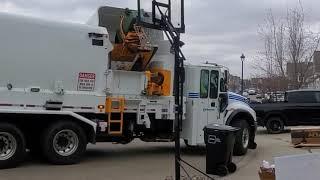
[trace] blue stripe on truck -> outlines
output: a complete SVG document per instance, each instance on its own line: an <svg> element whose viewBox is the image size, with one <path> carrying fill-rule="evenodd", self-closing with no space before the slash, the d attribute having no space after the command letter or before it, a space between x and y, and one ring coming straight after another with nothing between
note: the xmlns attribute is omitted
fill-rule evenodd
<svg viewBox="0 0 320 180"><path fill-rule="evenodd" d="M199 98L199 93L195 92L189 92L188 94L188 98Z"/></svg>

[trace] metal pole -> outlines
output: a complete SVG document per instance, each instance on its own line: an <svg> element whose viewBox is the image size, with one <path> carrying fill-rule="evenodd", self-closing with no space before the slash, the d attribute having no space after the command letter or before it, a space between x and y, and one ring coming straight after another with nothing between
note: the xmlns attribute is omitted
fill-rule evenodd
<svg viewBox="0 0 320 180"><path fill-rule="evenodd" d="M242 76L241 89L241 95L243 95L244 89L244 85L243 72L243 60L241 61L242 63Z"/></svg>
<svg viewBox="0 0 320 180"><path fill-rule="evenodd" d="M184 15L185 14L184 9L184 0L181 0L181 29L182 29L181 33L184 33L185 32L185 28Z"/></svg>
<svg viewBox="0 0 320 180"><path fill-rule="evenodd" d="M138 10L138 23L142 22L141 21L141 16L140 18L141 14L141 7L140 0L137 0Z"/></svg>
<svg viewBox="0 0 320 180"><path fill-rule="evenodd" d="M179 55L179 45L180 39L179 34L173 40L173 45L175 52L175 74L174 78L175 86L175 104L177 105L175 123L175 180L180 180L181 175L180 170L180 161L181 157L180 142L180 135L182 112L181 95L182 97L182 86L180 85L184 82L181 82L181 65L182 65L180 56Z"/></svg>

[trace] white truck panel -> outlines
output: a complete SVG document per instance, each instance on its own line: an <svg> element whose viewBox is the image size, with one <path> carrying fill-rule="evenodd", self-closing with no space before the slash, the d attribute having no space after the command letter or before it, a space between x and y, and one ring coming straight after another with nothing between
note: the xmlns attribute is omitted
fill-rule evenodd
<svg viewBox="0 0 320 180"><path fill-rule="evenodd" d="M44 114L61 115L66 115L71 116L79 120L88 124L93 128L94 132L96 132L97 124L94 122L88 119L73 112L69 111L55 111L37 110L23 110L5 109L0 109L0 113L13 114Z"/></svg>
<svg viewBox="0 0 320 180"><path fill-rule="evenodd" d="M88 33L93 33L109 35L105 28L74 24L53 22L4 14L0 13L0 17L1 31L0 35L1 41L7 43L0 43L1 64L0 69L0 87L6 87L8 83L12 84L13 88L22 88L39 87L44 90L53 90L56 83L60 81L65 91L77 91L78 77L80 72L96 73L96 84L94 91L98 93L102 93L104 89L104 76L103 72L107 69L107 59L108 53L112 48L110 42L106 39L107 37L102 38L105 42L104 46L93 46Z"/></svg>
<svg viewBox="0 0 320 180"><path fill-rule="evenodd" d="M108 68L108 52L112 50L112 46L108 38L108 33L105 28L86 25L55 22L0 13L0 18L1 30L0 37L3 43L0 43L1 64L0 67L0 108L5 109L10 109L13 104L15 109L43 109L46 101L59 101L63 102L63 106L62 110L67 109L75 112L92 112L103 113L97 109L97 105L105 105L105 96L106 80L105 73ZM93 45L92 39L103 40L103 46ZM84 81L91 80L89 85L81 85L79 80ZM94 36L89 37L89 33L98 34L102 37ZM92 79L88 76L80 75L86 73L90 75L95 75ZM36 92L32 92L34 88Z"/></svg>
<svg viewBox="0 0 320 180"><path fill-rule="evenodd" d="M109 70L108 72L107 89L107 93L113 94L124 95L141 95L147 84L147 80L144 72L127 71L115 70Z"/></svg>

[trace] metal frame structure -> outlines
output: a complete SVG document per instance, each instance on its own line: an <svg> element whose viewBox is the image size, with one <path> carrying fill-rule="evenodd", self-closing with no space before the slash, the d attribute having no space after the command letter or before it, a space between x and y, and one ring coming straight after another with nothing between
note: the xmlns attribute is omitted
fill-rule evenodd
<svg viewBox="0 0 320 180"><path fill-rule="evenodd" d="M138 24L147 28L156 29L164 31L168 39L172 46L171 49L175 56L174 77L174 92L176 108L175 127L175 174L176 180L180 180L181 153L180 146L180 133L182 129L183 109L183 102L184 98L183 93L183 87L185 78L185 74L184 63L185 58L180 48L185 44L180 40L180 33L185 33L184 16L184 0L181 0L181 28L177 28L172 24L171 19L171 0L168 0L168 4L158 2L155 0L152 1L152 23L144 22L141 17L141 7L140 0L138 0ZM160 14L160 18L155 16L157 10ZM163 12L163 9L166 9L166 12Z"/></svg>
<svg viewBox="0 0 320 180"><path fill-rule="evenodd" d="M155 0L152 0L152 23L143 21L141 9L141 0L139 0L137 1L138 7L138 16L137 20L138 24L144 27L154 29L160 30L164 30L162 16L163 18L163 15L167 17L168 21L169 19L172 23L171 2L175 0L167 0L168 2L167 4L159 2ZM184 11L184 0L178 0L181 1L181 20L180 18L181 26L180 24L181 27L179 28L172 26L174 28L176 32L181 33L185 33ZM155 16L157 11L162 15L159 17ZM165 13L164 11L160 9L165 9L166 11Z"/></svg>

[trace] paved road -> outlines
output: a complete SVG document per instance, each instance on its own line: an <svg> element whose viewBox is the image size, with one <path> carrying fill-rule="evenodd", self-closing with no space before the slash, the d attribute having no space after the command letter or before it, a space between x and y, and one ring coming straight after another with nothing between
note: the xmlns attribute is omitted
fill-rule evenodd
<svg viewBox="0 0 320 180"><path fill-rule="evenodd" d="M100 180L152 180L163 180L170 176L174 176L174 143L145 143L137 140L128 145L124 145L105 143L94 146L89 146L85 159L80 164L67 166L58 166L50 165L40 161L29 158L23 165L18 168L6 170L0 170L0 180L41 180L45 179L50 180L87 180L91 179ZM290 137L289 133L278 135L266 135L264 130L260 130L257 136L258 150L250 150L246 157L233 157L238 166L237 172L222 179L231 180L258 180L257 172L260 162L265 159L271 161L274 156L278 156L292 154L306 153L306 150L292 148L290 144ZM205 170L205 152L204 148L199 148L192 150L182 147L183 158L200 169ZM200 176L195 172L187 168L189 173Z"/></svg>

